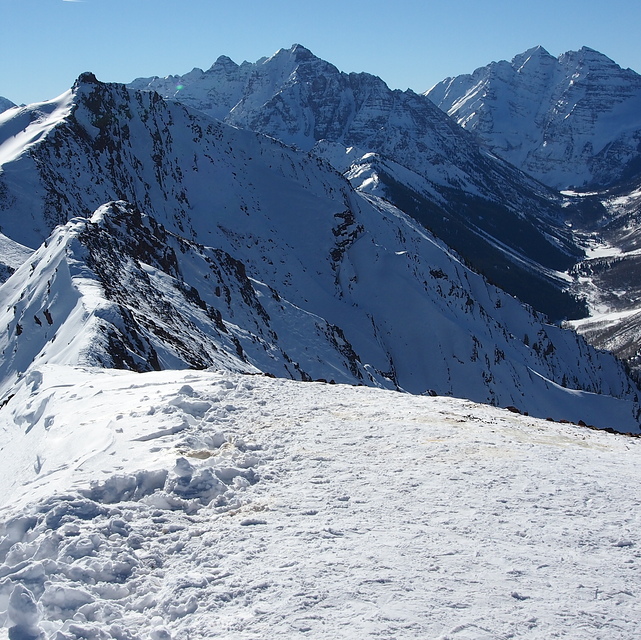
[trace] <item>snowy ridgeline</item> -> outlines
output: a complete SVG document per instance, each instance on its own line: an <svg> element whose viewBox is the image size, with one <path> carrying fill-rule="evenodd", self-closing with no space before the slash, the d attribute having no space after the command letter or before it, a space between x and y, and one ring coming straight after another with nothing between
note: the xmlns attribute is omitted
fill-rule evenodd
<svg viewBox="0 0 641 640"><path fill-rule="evenodd" d="M483 639L511 637L632 639L640 636L638 573L640 519L635 490L641 441L567 424L549 423L463 400L411 396L383 390L301 382L221 372L157 372L144 374L50 366L29 373L0 412L2 525L0 543L0 637L73 639L266 638L358 638L371 637Z"/></svg>
<svg viewBox="0 0 641 640"><path fill-rule="evenodd" d="M353 190L349 182L318 157L302 153L264 136L231 127L152 94L101 82L84 73L71 91L52 101L15 110L0 123L0 225L9 239L37 249L0 289L0 403L18 378L33 364L97 365L138 370L214 367L305 380L318 379L463 397L500 406L514 406L536 417L562 419L639 432L639 391L620 363L608 354L596 352L570 332L559 330L475 273L420 224L386 200ZM517 280L546 299L555 286L550 264L544 277L551 291ZM533 263L519 252L512 257L530 273ZM533 245L532 224L517 233ZM570 251L557 237L554 254ZM449 120L429 103L441 122Z"/></svg>

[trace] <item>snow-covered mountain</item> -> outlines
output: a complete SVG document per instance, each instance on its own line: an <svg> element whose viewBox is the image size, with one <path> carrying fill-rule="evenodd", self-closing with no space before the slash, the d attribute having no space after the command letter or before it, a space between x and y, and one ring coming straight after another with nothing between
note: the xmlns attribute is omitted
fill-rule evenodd
<svg viewBox="0 0 641 640"><path fill-rule="evenodd" d="M594 351L573 333L551 325L463 265L446 247L394 206L374 196L354 191L348 181L322 160L258 134L225 125L154 94L98 82L92 75L83 75L72 90L57 100L16 112L2 147L2 228L16 240L31 246L47 229L54 232L0 290L0 325L8 327L1 337L4 400L29 367L47 363L116 366L139 370L173 367L220 367L306 379L316 378L402 389L414 393L433 391L521 409L542 417L563 418L626 430L638 431L638 390L611 355Z"/></svg>
<svg viewBox="0 0 641 640"><path fill-rule="evenodd" d="M589 317L573 321L572 325L598 347L612 350L637 371L641 363L639 340L641 336L641 288L639 284L638 226L641 198L641 76L629 69L623 69L605 56L587 47L554 58L540 46L516 56L511 62L503 61L477 69L473 74L445 79L425 94L489 149L550 186L563 189L568 202L567 219L579 244L587 249L586 257L572 267L573 291L588 302Z"/></svg>
<svg viewBox="0 0 641 640"><path fill-rule="evenodd" d="M183 76L136 79L129 87L155 91L233 125L266 134L328 160L336 168L345 174L359 190L385 197L437 235L495 283L556 319L586 315L584 305L562 292L567 283L559 274L572 266L582 255L563 222L565 215L558 195L479 147L475 140L437 109L428 98L409 91L391 91L380 78L364 73L344 73L298 44L257 62L238 65L226 57L220 57L208 71L196 69Z"/></svg>
<svg viewBox="0 0 641 640"><path fill-rule="evenodd" d="M8 109L12 108L12 107L16 106L13 102L8 99L1 96L0 97L0 114Z"/></svg>
<svg viewBox="0 0 641 640"><path fill-rule="evenodd" d="M0 640L182 640L270 638L492 638L507 637L633 640L639 636L636 568L640 517L633 488L637 482L640 439L587 427L641 433L638 388L619 361L545 319L473 271L443 242L380 194L375 181L395 177L397 202L446 202L447 190L389 157L321 141L314 149L339 166L260 134L221 123L183 105L84 74L63 97L0 114L0 256L5 266L0 303ZM543 189L539 222L555 250L572 256L572 245L562 233L554 235L554 210ZM568 197L566 212L595 224L605 205ZM611 202L621 221L619 240L632 242L630 200ZM511 260L527 257L510 245ZM523 187L523 202L531 202L532 191Z"/></svg>
<svg viewBox="0 0 641 640"><path fill-rule="evenodd" d="M425 94L460 125L473 133L488 149L546 184L559 189L611 186L641 173L641 76L630 69L623 69L604 55L587 47L555 57L539 46L514 57L512 61L494 62L469 74L443 80Z"/></svg>

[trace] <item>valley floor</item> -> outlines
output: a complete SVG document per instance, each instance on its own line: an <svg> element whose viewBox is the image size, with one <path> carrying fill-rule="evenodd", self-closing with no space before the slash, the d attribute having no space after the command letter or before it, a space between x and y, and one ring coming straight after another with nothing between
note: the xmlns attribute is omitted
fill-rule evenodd
<svg viewBox="0 0 641 640"><path fill-rule="evenodd" d="M360 638L440 639L556 638L620 640L640 637L641 550L638 475L641 439L537 420L464 400L413 396L380 390L213 372L170 372L138 374L48 366L26 375L1 411L0 490L4 538L0 543L0 609L1 637L168 639Z"/></svg>

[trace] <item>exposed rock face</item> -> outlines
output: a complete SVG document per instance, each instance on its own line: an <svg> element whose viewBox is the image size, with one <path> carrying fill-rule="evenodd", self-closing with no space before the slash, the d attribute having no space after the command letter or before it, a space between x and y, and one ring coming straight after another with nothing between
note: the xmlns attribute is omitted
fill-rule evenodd
<svg viewBox="0 0 641 640"><path fill-rule="evenodd" d="M630 69L623 69L605 56L587 47L566 53L556 59L540 46L516 56L512 61L494 62L478 69L472 74L445 79L425 93L431 100L463 127L472 132L493 152L548 185L559 189L607 187L641 173L641 76Z"/></svg>

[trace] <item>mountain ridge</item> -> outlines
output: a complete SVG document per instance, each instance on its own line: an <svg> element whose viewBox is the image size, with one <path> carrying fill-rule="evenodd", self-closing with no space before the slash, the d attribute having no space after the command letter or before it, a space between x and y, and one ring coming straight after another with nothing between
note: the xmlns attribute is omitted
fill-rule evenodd
<svg viewBox="0 0 641 640"><path fill-rule="evenodd" d="M437 235L495 283L556 319L586 315L584 305L564 292L566 284L560 274L583 256L562 221L565 215L558 195L499 159L479 149L473 137L460 129L425 97L409 91L390 90L380 78L364 73L344 73L298 44L257 62L236 65L225 58L205 72L195 70L184 76L138 79L127 85L136 89L158 91L167 99L175 100L239 127L263 133L325 158L351 178L358 172L357 188L391 200ZM405 184L408 170L414 174L410 184ZM510 247L516 257L498 247Z"/></svg>
<svg viewBox="0 0 641 640"><path fill-rule="evenodd" d="M74 105L40 138L4 166L0 179L16 216L23 183L32 185L26 211L43 211L38 225L65 223L51 239L1 287L3 321L11 330L2 338L5 354L25 353L4 374L12 382L33 359L43 362L59 352L73 365L86 349L66 350L68 338L58 339L44 311L57 323L60 314L52 312L51 297L69 306L78 296L74 280L50 273L57 242L81 242L76 251L59 253L60 259L92 272L88 314L103 325L103 350L118 367L215 366L217 362L302 379L320 378L469 397L495 404L516 405L533 414L586 421L587 406L593 423L609 427L613 420L629 431L638 428L637 390L620 364L608 355L594 351L572 333L553 326L467 268L446 246L391 204L371 194L355 192L346 178L320 159L264 136L225 125L147 91L143 93L83 75L73 90ZM96 202L114 195L129 197L133 202L110 205L94 218L85 212ZM205 333L188 336L182 326L207 327ZM111 364L104 355L84 364ZM69 321L68 336L79 334L75 321ZM92 262L110 277L97 277ZM74 316L75 302L65 313Z"/></svg>

